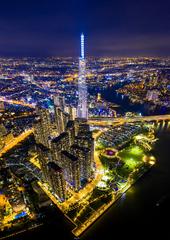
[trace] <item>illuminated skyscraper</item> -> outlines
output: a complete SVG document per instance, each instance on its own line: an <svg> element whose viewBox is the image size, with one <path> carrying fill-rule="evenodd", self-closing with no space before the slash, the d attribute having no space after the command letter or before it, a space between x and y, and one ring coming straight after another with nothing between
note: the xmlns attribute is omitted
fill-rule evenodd
<svg viewBox="0 0 170 240"><path fill-rule="evenodd" d="M66 128L67 133L68 131L69 137L69 141L70 147L73 143L74 145L76 130L76 126L75 121L70 121L72 120L68 121Z"/></svg>
<svg viewBox="0 0 170 240"><path fill-rule="evenodd" d="M81 57L79 59L79 69L78 86L78 100L77 117L79 118L83 118L87 119L88 117L87 99L87 94L86 77L86 63L84 55L84 35L82 32L81 37Z"/></svg>
<svg viewBox="0 0 170 240"><path fill-rule="evenodd" d="M60 168L57 164L53 162L49 162L48 165L49 179L49 183L51 187L53 192L58 196L59 200L60 201L64 201L66 197L66 182L65 182L62 168Z"/></svg>
<svg viewBox="0 0 170 240"><path fill-rule="evenodd" d="M53 97L54 105L59 108L63 111L64 111L65 105L65 100L64 96L58 95L56 95Z"/></svg>
<svg viewBox="0 0 170 240"><path fill-rule="evenodd" d="M49 138L52 132L52 126L51 122L50 113L48 109L38 108L36 110L37 114L39 117L37 121L36 121L34 125L35 131L35 139L37 143L40 143L47 147L50 147L50 143Z"/></svg>
<svg viewBox="0 0 170 240"><path fill-rule="evenodd" d="M40 164L43 175L43 180L47 183L48 183L51 188L52 192L58 196L59 201L64 201L66 196L66 182L65 182L62 168L57 165L53 160L54 160L52 151L48 148L41 144L37 144L37 148L39 159Z"/></svg>
<svg viewBox="0 0 170 240"><path fill-rule="evenodd" d="M64 164L64 172L65 178L70 186L76 191L78 191L79 190L81 186L80 177L81 177L80 160L78 157L72 154L67 151L62 151L62 160Z"/></svg>
<svg viewBox="0 0 170 240"><path fill-rule="evenodd" d="M55 117L54 115L55 121L55 123L57 128L58 134L59 134L65 131L66 126L68 121L70 118L70 117L69 113L65 112L65 100L64 96L55 95L54 98L54 109Z"/></svg>
<svg viewBox="0 0 170 240"><path fill-rule="evenodd" d="M48 162L51 161L52 161L52 157L51 154L50 149L46 147L42 144L37 144L37 150L40 164L43 175L43 179L47 182L49 181L49 175L47 167Z"/></svg>
<svg viewBox="0 0 170 240"><path fill-rule="evenodd" d="M64 162L62 160L61 153L64 149L65 150L69 149L70 145L69 147L69 136L68 132L64 132L62 133L57 137L53 139L51 143L52 155L53 158L56 163L57 164L61 167L63 168L64 166Z"/></svg>

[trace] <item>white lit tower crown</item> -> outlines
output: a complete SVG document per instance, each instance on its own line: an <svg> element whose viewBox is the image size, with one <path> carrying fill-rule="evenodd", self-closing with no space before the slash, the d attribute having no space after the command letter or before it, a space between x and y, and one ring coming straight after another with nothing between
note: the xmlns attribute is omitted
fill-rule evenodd
<svg viewBox="0 0 170 240"><path fill-rule="evenodd" d="M81 55L79 59L79 69L78 86L78 101L77 116L78 118L82 118L87 119L88 117L87 97L87 93L86 78L86 63L84 55L84 35L82 32L81 37Z"/></svg>

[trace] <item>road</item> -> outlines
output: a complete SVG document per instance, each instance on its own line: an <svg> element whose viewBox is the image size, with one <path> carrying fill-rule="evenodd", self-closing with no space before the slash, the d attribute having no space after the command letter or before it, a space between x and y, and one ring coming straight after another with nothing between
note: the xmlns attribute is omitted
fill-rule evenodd
<svg viewBox="0 0 170 240"><path fill-rule="evenodd" d="M27 130L26 130L18 136L14 138L6 145L5 146L4 148L0 150L0 157L14 147L19 143L26 139L26 138L34 132L34 129L32 128Z"/></svg>
<svg viewBox="0 0 170 240"><path fill-rule="evenodd" d="M170 115L157 115L153 116L147 116L131 117L127 117L113 118L109 117L111 118L106 117L108 118L102 117L104 118L90 118L88 121L89 124L92 125L108 126L117 123L123 124L124 123L143 121L154 121L169 120L170 122Z"/></svg>
<svg viewBox="0 0 170 240"><path fill-rule="evenodd" d="M9 120L20 119L20 118L35 117L36 115L36 114L32 112L26 112L22 113L20 115L8 116L4 116L0 118L0 121L5 122L3 121Z"/></svg>
<svg viewBox="0 0 170 240"><path fill-rule="evenodd" d="M34 108L36 107L32 104L24 103L26 102L16 100L8 99L4 97L0 97L0 101L3 102L9 103L10 104L21 105L27 107Z"/></svg>
<svg viewBox="0 0 170 240"><path fill-rule="evenodd" d="M38 154L35 155L28 160L33 164L39 169L41 169L40 163L39 162L37 158L38 158Z"/></svg>

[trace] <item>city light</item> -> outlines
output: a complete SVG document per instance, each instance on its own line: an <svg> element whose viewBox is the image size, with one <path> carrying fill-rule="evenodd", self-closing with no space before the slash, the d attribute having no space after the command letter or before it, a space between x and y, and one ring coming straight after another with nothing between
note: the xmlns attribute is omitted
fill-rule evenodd
<svg viewBox="0 0 170 240"><path fill-rule="evenodd" d="M81 37L81 58L84 59L84 34L82 32Z"/></svg>
<svg viewBox="0 0 170 240"><path fill-rule="evenodd" d="M81 57L79 59L79 69L78 86L78 100L77 113L77 117L79 118L83 118L88 119L88 115L87 96L86 76L86 65L84 57L84 36L85 35L81 34Z"/></svg>
<svg viewBox="0 0 170 240"><path fill-rule="evenodd" d="M0 193L0 207L4 209L0 217L1 223L0 228L3 232L5 228L12 231L12 224L16 225L28 221L28 229L42 219L37 216L41 214L41 206L48 206L54 204L73 225L72 233L77 237L81 235L91 225L116 201L120 198L124 199L126 191L146 172L156 163L156 159L152 154L151 150L155 148L159 129L169 128L170 115L168 111L163 115L155 113L156 106L165 107L168 96L166 75L162 76L163 81L160 93L151 86L156 80L152 76L159 66L163 66L163 60L152 58L145 59L137 58L96 58L86 57L85 50L85 38L83 32L80 36L80 58L50 58L42 60L32 58L6 60L0 59L1 71L5 73L7 85L2 82L2 96L0 96L0 116L3 120L0 124L0 151L1 163L0 170L6 173L2 178L2 193ZM149 103L153 104L153 108L150 115L138 108L134 111L131 105ZM127 111L124 107L127 95L129 99ZM33 193L33 198L28 190L30 182ZM157 79L161 78L161 70L157 75ZM35 204L40 214L33 209ZM114 99L119 97L120 105ZM163 91L166 97L162 96Z"/></svg>

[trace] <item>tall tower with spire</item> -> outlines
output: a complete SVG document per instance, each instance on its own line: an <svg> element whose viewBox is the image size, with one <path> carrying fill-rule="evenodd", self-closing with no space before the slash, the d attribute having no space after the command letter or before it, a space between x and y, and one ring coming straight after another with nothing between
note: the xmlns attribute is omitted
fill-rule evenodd
<svg viewBox="0 0 170 240"><path fill-rule="evenodd" d="M87 93L86 78L86 64L84 50L84 35L82 32L81 37L81 55L79 59L79 68L78 85L78 99L77 116L78 118L82 118L87 119L88 117L87 97Z"/></svg>

